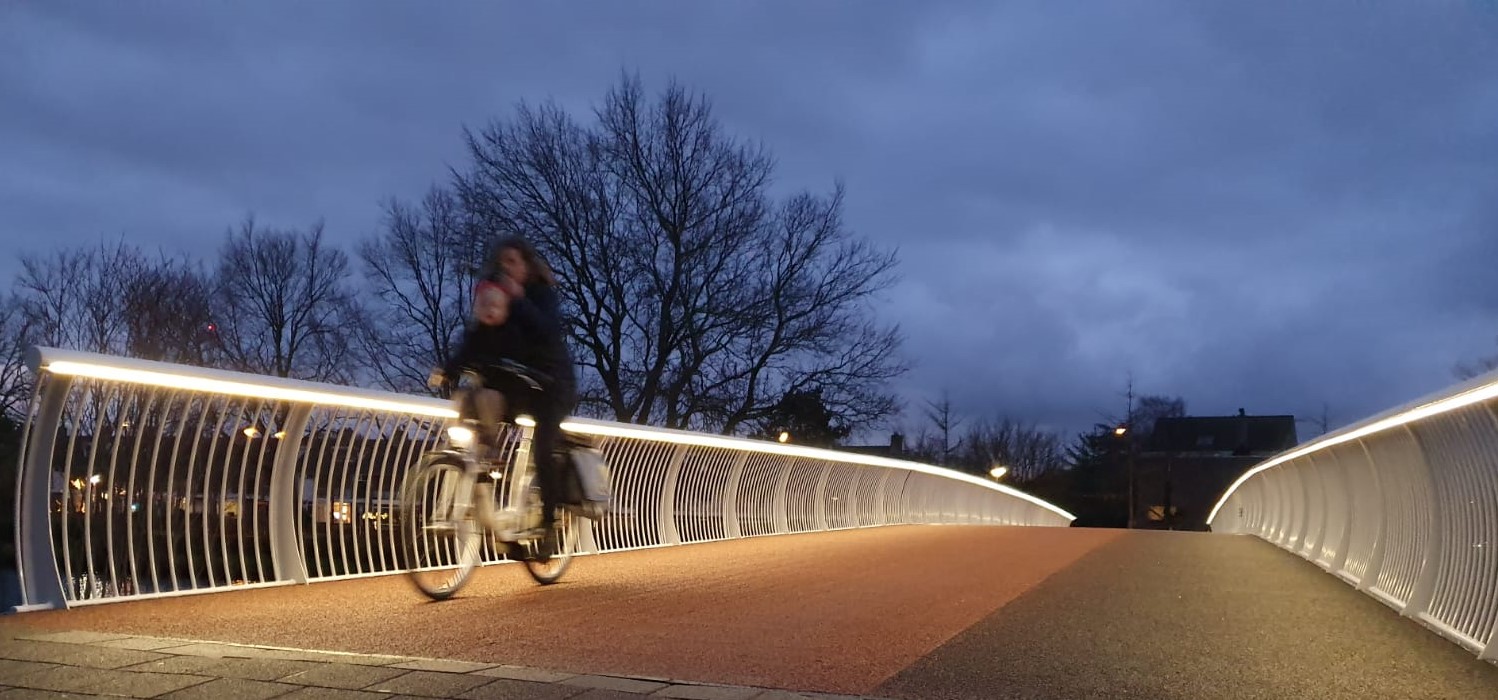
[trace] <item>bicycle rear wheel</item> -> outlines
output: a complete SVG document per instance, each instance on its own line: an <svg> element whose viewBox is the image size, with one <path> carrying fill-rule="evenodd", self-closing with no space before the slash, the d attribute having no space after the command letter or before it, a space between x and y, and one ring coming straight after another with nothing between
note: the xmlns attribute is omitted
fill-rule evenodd
<svg viewBox="0 0 1498 700"><path fill-rule="evenodd" d="M545 561L539 561L532 557L523 560L528 573L539 584L548 585L556 582L565 574L577 549L578 543L578 521L571 513L561 508L557 514L555 523L557 546L551 557ZM527 548L532 554L536 545L532 542L520 546Z"/></svg>
<svg viewBox="0 0 1498 700"><path fill-rule="evenodd" d="M465 479L464 466L459 460L443 456L422 464L408 475L401 494L401 528L408 577L421 592L435 600L449 599L467 583L481 556L482 528L476 520L472 504L458 512L456 502L461 490L472 487L471 479Z"/></svg>

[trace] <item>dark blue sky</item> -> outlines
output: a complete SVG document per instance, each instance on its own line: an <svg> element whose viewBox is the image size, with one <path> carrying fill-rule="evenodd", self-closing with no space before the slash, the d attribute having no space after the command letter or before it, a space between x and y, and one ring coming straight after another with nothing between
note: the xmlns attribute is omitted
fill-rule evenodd
<svg viewBox="0 0 1498 700"><path fill-rule="evenodd" d="M1334 423L1346 423L1452 383L1453 364L1498 350L1498 13L1491 2L1137 3L743 2L519 3L413 2L34 2L0 2L0 233L14 251L116 238L210 256L227 228L250 211L269 226L302 226L322 217L334 238L349 244L375 229L382 197L415 197L463 159L458 129L508 114L515 101L548 99L585 110L626 67L656 88L672 76L711 95L722 122L738 136L763 140L780 159L778 186L825 188L837 177L848 183L848 223L864 235L900 248L902 280L880 311L907 332L906 355L918 365L899 389L913 403L948 389L959 411L973 415L1005 414L1072 431L1121 406L1125 376L1132 371L1138 391L1182 395L1193 413L1318 413L1327 401ZM6 255L0 274L14 276L15 255Z"/></svg>

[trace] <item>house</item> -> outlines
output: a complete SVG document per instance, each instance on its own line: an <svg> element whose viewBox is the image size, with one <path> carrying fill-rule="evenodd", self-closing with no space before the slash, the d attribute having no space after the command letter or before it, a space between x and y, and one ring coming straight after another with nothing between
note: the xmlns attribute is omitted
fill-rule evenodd
<svg viewBox="0 0 1498 700"><path fill-rule="evenodd" d="M1242 408L1236 416L1180 417L1159 419L1137 454L1135 469L1134 525L1141 528L1188 530L1207 530L1205 519L1221 495L1245 471L1272 456L1295 446L1298 440L1294 415L1248 415Z"/></svg>
<svg viewBox="0 0 1498 700"><path fill-rule="evenodd" d="M900 433L892 433L888 445L849 445L836 448L841 451L898 459L903 459L906 455L904 441L904 436Z"/></svg>

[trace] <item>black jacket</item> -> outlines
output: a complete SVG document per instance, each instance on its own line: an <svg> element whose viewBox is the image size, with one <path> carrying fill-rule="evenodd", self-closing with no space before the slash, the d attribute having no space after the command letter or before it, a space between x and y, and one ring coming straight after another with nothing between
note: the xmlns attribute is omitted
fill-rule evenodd
<svg viewBox="0 0 1498 700"><path fill-rule="evenodd" d="M575 392L576 382L574 365L565 341L564 326L557 294L551 286L543 284L531 284L526 286L524 295L511 301L509 317L502 325L492 326L471 322L466 329L458 351L449 361L445 369L449 377L456 377L464 368L484 373L485 368L507 359L527 366L549 375L552 385L546 387L548 392L559 390L564 393Z"/></svg>

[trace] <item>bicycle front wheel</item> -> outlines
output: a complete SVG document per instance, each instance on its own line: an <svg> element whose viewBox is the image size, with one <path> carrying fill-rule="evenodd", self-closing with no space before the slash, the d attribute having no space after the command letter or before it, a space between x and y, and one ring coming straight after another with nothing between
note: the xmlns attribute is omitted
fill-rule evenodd
<svg viewBox="0 0 1498 700"><path fill-rule="evenodd" d="M466 496L463 501L471 501L472 480L465 473L464 466L459 460L444 456L425 463L410 472L401 492L401 529L408 577L421 592L435 600L445 600L458 592L469 580L481 556L482 528L476 520L473 506L458 508L459 495ZM466 487L470 494L461 493Z"/></svg>

